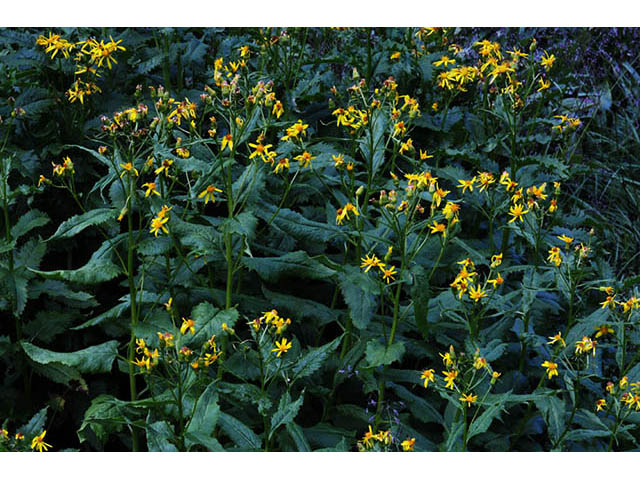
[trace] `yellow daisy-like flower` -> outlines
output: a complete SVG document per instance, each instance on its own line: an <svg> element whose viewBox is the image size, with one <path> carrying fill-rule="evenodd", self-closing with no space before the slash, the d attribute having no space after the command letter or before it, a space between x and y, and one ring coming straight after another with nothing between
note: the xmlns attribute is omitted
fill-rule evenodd
<svg viewBox="0 0 640 480"><path fill-rule="evenodd" d="M474 404L477 400L478 396L470 393L471 394L462 394L462 395L459 399L460 401L464 403L466 402L467 403L467 407L470 407L473 402Z"/></svg>
<svg viewBox="0 0 640 480"><path fill-rule="evenodd" d="M442 372L445 377L446 384L446 388L452 389L453 391L454 387L454 382L458 375L458 373L455 369L451 371L444 371Z"/></svg>
<svg viewBox="0 0 640 480"><path fill-rule="evenodd" d="M180 333L184 335L185 335L188 330L192 335L195 334L195 322L191 319L187 319L183 317L182 320L183 322L180 328Z"/></svg>
<svg viewBox="0 0 640 480"><path fill-rule="evenodd" d="M470 286L469 287L469 297L476 302L477 302L482 298L487 296L486 292L479 286L476 288L472 285Z"/></svg>
<svg viewBox="0 0 640 480"><path fill-rule="evenodd" d="M378 267L382 270L384 270L385 265L376 255L372 255L370 258L368 254L363 258L361 258L362 263L360 268L364 268L366 273L373 267Z"/></svg>
<svg viewBox="0 0 640 480"><path fill-rule="evenodd" d="M391 266L387 269L382 269L383 277L383 281L384 279L388 285L390 281L391 280L395 281L394 275L398 273L394 266Z"/></svg>
<svg viewBox="0 0 640 480"><path fill-rule="evenodd" d="M415 438L411 438L411 439L404 440L401 444L403 451L413 451L414 449L415 442Z"/></svg>
<svg viewBox="0 0 640 480"><path fill-rule="evenodd" d="M517 220L521 220L519 221L523 222L523 215L529 212L529 210L524 210L524 209L523 205L519 204L513 205L515 206L510 207L509 213L513 218L507 223L511 223Z"/></svg>
<svg viewBox="0 0 640 480"><path fill-rule="evenodd" d="M123 169L123 170L120 175L121 178L126 172L133 174L137 177L139 175L138 170L134 168L132 162L128 162L124 164L120 164L120 165Z"/></svg>
<svg viewBox="0 0 640 480"><path fill-rule="evenodd" d="M232 151L234 146L233 141L233 135L229 133L222 138L221 145L221 150L219 151L223 152L228 146L229 151Z"/></svg>
<svg viewBox="0 0 640 480"><path fill-rule="evenodd" d="M277 352L277 357L280 357L282 353L286 353L291 347L292 346L292 342L287 340L286 338L283 338L280 342L276 340L275 342L276 348L275 348L270 351L275 352Z"/></svg>
<svg viewBox="0 0 640 480"><path fill-rule="evenodd" d="M214 195L216 192L221 194L222 190L217 188L212 185L208 185L207 188L198 195L198 198L203 198L204 196L205 201L205 205L210 201L215 204L215 197Z"/></svg>
<svg viewBox="0 0 640 480"><path fill-rule="evenodd" d="M161 217L157 216L152 219L150 233L154 234L157 238L159 232L161 231L167 234L169 233L167 228L165 224L169 221L167 217Z"/></svg>
<svg viewBox="0 0 640 480"><path fill-rule="evenodd" d="M160 193L157 191L155 182L149 182L142 185L142 187L146 189L145 192L145 198L149 196L149 195L153 193L154 194L160 196Z"/></svg>
<svg viewBox="0 0 640 480"><path fill-rule="evenodd" d="M435 380L434 369L427 369L422 372L421 379L424 380L424 387L427 388L430 381L431 382L435 382Z"/></svg>
<svg viewBox="0 0 640 480"><path fill-rule="evenodd" d="M554 375L558 377L558 368L557 370L558 365L555 363L550 361L546 361L541 364L541 366L546 368L547 370L548 375L548 379L551 379Z"/></svg>
<svg viewBox="0 0 640 480"><path fill-rule="evenodd" d="M46 434L46 430L39 435L33 438L31 446L32 449L35 450L37 449L40 452L45 451L49 451L47 450L53 446L47 443L43 440Z"/></svg>

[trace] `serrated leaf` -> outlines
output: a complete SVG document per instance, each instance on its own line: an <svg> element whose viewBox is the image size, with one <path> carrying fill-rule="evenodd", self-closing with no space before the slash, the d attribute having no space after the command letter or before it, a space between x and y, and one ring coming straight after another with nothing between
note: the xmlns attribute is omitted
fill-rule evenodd
<svg viewBox="0 0 640 480"><path fill-rule="evenodd" d="M85 390L87 389L87 385L76 368L72 367L57 362L53 362L48 364L41 364L37 363L33 364L33 370L34 372L47 378L54 382L69 386L72 381L78 381Z"/></svg>
<svg viewBox="0 0 640 480"><path fill-rule="evenodd" d="M224 332L221 324L226 323L229 328L233 328L239 316L238 311L234 308L224 310L220 310L207 302L202 302L192 309L191 319L195 322L195 334L187 339L189 344L201 344L211 337L212 335L221 336Z"/></svg>
<svg viewBox="0 0 640 480"><path fill-rule="evenodd" d="M484 408L486 409L471 423L468 430L467 439L468 440L479 434L486 432L495 418L499 417L501 411L508 398L508 394L505 394L500 397L502 399L497 403Z"/></svg>
<svg viewBox="0 0 640 480"><path fill-rule="evenodd" d="M401 342L396 342L388 347L380 343L377 339L372 339L367 344L365 353L367 362L369 367L377 367L381 365L388 365L401 359L405 351L405 345Z"/></svg>
<svg viewBox="0 0 640 480"><path fill-rule="evenodd" d="M311 450L309 443L305 437L302 428L294 422L288 422L285 427L287 431L293 440L297 448L297 452L310 452Z"/></svg>
<svg viewBox="0 0 640 480"><path fill-rule="evenodd" d="M367 328L374 314L377 307L376 293L376 284L366 273L355 269L347 272L341 276L339 285L345 301L348 307L354 325L359 329L363 330Z"/></svg>
<svg viewBox="0 0 640 480"><path fill-rule="evenodd" d="M107 373L111 371L113 362L117 353L118 342L114 340L98 345L86 348L75 352L65 353L55 352L38 347L28 342L24 341L20 342L23 350L30 359L35 362L43 365L56 362L71 367L75 367L82 373Z"/></svg>
<svg viewBox="0 0 640 480"><path fill-rule="evenodd" d="M324 361L331 352L336 349L342 338L342 334L341 336L322 346L308 349L299 359L293 367L293 372L292 381L307 377L319 369Z"/></svg>
<svg viewBox="0 0 640 480"><path fill-rule="evenodd" d="M74 236L90 226L97 225L107 222L108 220L115 219L118 213L117 209L107 208L97 208L82 214L76 215L61 223L56 232L48 240L69 238Z"/></svg>
<svg viewBox="0 0 640 480"><path fill-rule="evenodd" d="M245 257L242 261L247 268L257 272L262 279L269 282L276 282L285 277L291 277L313 279L325 279L333 276L336 274L335 270L327 267L313 258L309 257L307 253L303 251L298 251L275 257L267 257L257 258Z"/></svg>
<svg viewBox="0 0 640 480"><path fill-rule="evenodd" d="M285 425L293 421L297 415L304 399L304 389L297 400L293 402L291 400L291 396L287 390L282 396L279 403L278 408L271 418L271 426L269 436L270 437L274 434L281 425Z"/></svg>
<svg viewBox="0 0 640 480"><path fill-rule="evenodd" d="M210 438L216 426L220 410L218 403L217 385L214 383L210 383L198 399L194 413L186 429L186 434L199 438ZM189 449L193 444L187 438L186 445Z"/></svg>
<svg viewBox="0 0 640 480"><path fill-rule="evenodd" d="M565 425L565 401L555 396L549 396L538 399L535 399L535 404L542 414L544 420L547 425L550 437L554 442L557 441Z"/></svg>
<svg viewBox="0 0 640 480"><path fill-rule="evenodd" d="M72 270L41 271L33 269L29 270L46 278L58 279L83 284L92 284L104 282L111 280L118 276L122 272L120 268L108 259L90 259L89 262L79 269Z"/></svg>
<svg viewBox="0 0 640 480"><path fill-rule="evenodd" d="M16 431L22 432L26 439L33 436L39 435L43 432L45 424L47 417L48 407L44 407L29 420L29 422L24 425Z"/></svg>
<svg viewBox="0 0 640 480"><path fill-rule="evenodd" d="M14 241L34 229L47 224L50 220L47 214L35 209L27 211L29 212L21 216L11 230L11 237Z"/></svg>
<svg viewBox="0 0 640 480"><path fill-rule="evenodd" d="M157 421L146 426L146 434L148 450L151 452L177 452L178 450L174 444L169 441L175 436L173 432L166 421Z"/></svg>
<svg viewBox="0 0 640 480"><path fill-rule="evenodd" d="M251 429L234 417L224 412L220 412L218 420L219 425L222 431L226 433L238 447L244 450L257 450L261 448L262 443L260 439Z"/></svg>

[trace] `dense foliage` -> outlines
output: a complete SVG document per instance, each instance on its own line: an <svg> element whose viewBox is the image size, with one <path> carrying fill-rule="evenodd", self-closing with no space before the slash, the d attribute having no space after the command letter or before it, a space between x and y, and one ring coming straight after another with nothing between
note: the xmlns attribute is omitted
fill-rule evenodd
<svg viewBox="0 0 640 480"><path fill-rule="evenodd" d="M635 30L554 29L352 28L320 29L92 29L0 29L0 159L2 223L0 246L0 362L3 373L0 397L0 450L301 451L596 451L637 449L640 418L640 230L635 220L640 196L640 165L637 161L640 81Z"/></svg>

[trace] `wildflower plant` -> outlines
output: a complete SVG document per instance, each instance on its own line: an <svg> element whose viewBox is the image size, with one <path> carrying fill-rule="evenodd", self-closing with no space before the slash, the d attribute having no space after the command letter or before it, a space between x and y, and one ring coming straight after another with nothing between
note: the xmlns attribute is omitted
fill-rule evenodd
<svg viewBox="0 0 640 480"><path fill-rule="evenodd" d="M74 425L80 449L123 449L137 451L308 451L629 450L637 447L640 372L638 355L639 281L632 256L623 263L607 259L619 247L602 218L605 193L589 203L582 185L592 181L597 169L587 168L587 147L596 156L608 128L584 83L569 69L570 57L553 39L536 34L427 27L402 29L356 28L266 28L219 32L214 29L66 29L59 31L0 32L6 46L0 84L0 137L2 233L0 244L0 309L7 318L0 330L0 360L9 372L0 402L0 450L44 452L66 448L61 431Z"/></svg>

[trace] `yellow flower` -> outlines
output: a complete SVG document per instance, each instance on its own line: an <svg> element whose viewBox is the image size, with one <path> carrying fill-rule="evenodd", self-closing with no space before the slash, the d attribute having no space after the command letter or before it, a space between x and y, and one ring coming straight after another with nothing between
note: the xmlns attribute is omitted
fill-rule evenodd
<svg viewBox="0 0 640 480"><path fill-rule="evenodd" d="M128 162L124 164L120 164L120 165L123 169L123 170L120 175L121 178L126 172L133 173L136 177L139 175L138 170L134 168L132 162Z"/></svg>
<svg viewBox="0 0 640 480"><path fill-rule="evenodd" d="M360 268L365 268L365 272L367 272L373 267L378 267L382 270L384 270L385 264L381 262L379 258L375 255L372 255L370 258L368 254L364 256L366 257L361 258L362 263Z"/></svg>
<svg viewBox="0 0 640 480"><path fill-rule="evenodd" d="M524 210L524 208L521 204L517 204L511 207L510 208L509 213L513 218L507 223L511 223L518 219L522 222L523 220L522 216L530 211L528 210Z"/></svg>
<svg viewBox="0 0 640 480"><path fill-rule="evenodd" d="M160 193L157 191L155 182L150 182L142 185L142 187L146 189L145 194L145 198L149 196L152 193L156 195L160 196Z"/></svg>
<svg viewBox="0 0 640 480"><path fill-rule="evenodd" d="M161 217L157 216L152 219L150 233L153 233L157 237L160 230L167 234L168 234L168 230L165 225L168 221L168 217Z"/></svg>
<svg viewBox="0 0 640 480"><path fill-rule="evenodd" d="M447 367L449 367L453 365L454 363L454 361L452 357L451 352L447 352L443 354L442 353L438 354L442 357L443 361L443 364Z"/></svg>
<svg viewBox="0 0 640 480"><path fill-rule="evenodd" d="M159 332L157 332L157 334L160 340L166 347L170 347L174 346L174 337L171 333L167 332L163 333Z"/></svg>
<svg viewBox="0 0 640 480"><path fill-rule="evenodd" d="M280 357L282 353L285 353L291 348L292 344L291 342L288 342L286 338L283 338L279 343L276 339L275 343L276 347L270 351L274 352L278 352L276 357Z"/></svg>
<svg viewBox="0 0 640 480"><path fill-rule="evenodd" d="M146 369L146 370L150 370L151 366L150 361L151 361L150 357L146 357L146 358L135 359L132 363L135 365Z"/></svg>
<svg viewBox="0 0 640 480"><path fill-rule="evenodd" d="M597 342L585 336L582 340L576 342L576 349L574 353L579 354L592 352L593 356L595 356L596 350L595 349Z"/></svg>
<svg viewBox="0 0 640 480"><path fill-rule="evenodd" d="M229 133L222 138L221 145L221 149L220 151L222 152L228 147L231 152L233 149L233 135Z"/></svg>
<svg viewBox="0 0 640 480"><path fill-rule="evenodd" d="M288 158L280 158L274 169L274 173L278 173L285 170L289 170L290 166Z"/></svg>
<svg viewBox="0 0 640 480"><path fill-rule="evenodd" d="M612 335L615 333L613 328L612 328L607 324L603 324L598 327L594 327L594 329L598 331L597 332L594 338L598 338L604 335L610 334Z"/></svg>
<svg viewBox="0 0 640 480"><path fill-rule="evenodd" d="M401 56L401 52L397 51L394 51L390 56L390 60L396 60L400 58Z"/></svg>
<svg viewBox="0 0 640 480"><path fill-rule="evenodd" d="M305 151L301 154L293 158L298 162L301 168L311 167L312 165L311 160L317 157L312 156L310 153Z"/></svg>
<svg viewBox="0 0 640 480"><path fill-rule="evenodd" d="M596 401L596 411L601 411L607 406L606 401L605 399L600 399Z"/></svg>
<svg viewBox="0 0 640 480"><path fill-rule="evenodd" d="M547 89L550 88L551 84L550 80L546 81L541 77L542 78L539 78L540 87L536 90L539 92Z"/></svg>
<svg viewBox="0 0 640 480"><path fill-rule="evenodd" d="M477 302L482 298L487 296L486 292L480 287L475 288L472 284L469 288L469 297L476 302Z"/></svg>
<svg viewBox="0 0 640 480"><path fill-rule="evenodd" d="M479 396L475 395L471 394L462 394L462 396L458 399L465 404L466 401L468 409L471 405L471 404L476 402L478 397Z"/></svg>
<svg viewBox="0 0 640 480"><path fill-rule="evenodd" d="M569 246L574 240L573 238L566 236L564 234L556 237L558 238L558 239L564 242L567 249L569 248Z"/></svg>
<svg viewBox="0 0 640 480"><path fill-rule="evenodd" d="M165 176L169 176L169 168L173 163L173 161L169 159L164 159L160 167L156 168L154 172L156 175L161 174L164 170Z"/></svg>
<svg viewBox="0 0 640 480"><path fill-rule="evenodd" d="M280 100L276 101L272 109L272 114L276 115L276 117L278 120L284 111L282 104Z"/></svg>
<svg viewBox="0 0 640 480"><path fill-rule="evenodd" d="M501 265L502 261L503 255L501 252L500 254L494 255L491 257L491 261L490 268L495 268Z"/></svg>
<svg viewBox="0 0 640 480"><path fill-rule="evenodd" d="M455 369L451 371L444 371L442 372L445 377L446 384L446 388L452 389L453 391L454 387L454 382L458 375L458 373Z"/></svg>
<svg viewBox="0 0 640 480"><path fill-rule="evenodd" d="M551 337L547 337L551 340L546 344L555 344L556 342L560 342L564 348L565 346L566 348L566 344L563 338L562 337L561 332L558 332L557 334Z"/></svg>
<svg viewBox="0 0 640 480"><path fill-rule="evenodd" d="M398 273L394 266L391 266L387 269L382 269L383 276L383 280L386 280L386 283L389 284L390 280L396 281L394 275Z"/></svg>
<svg viewBox="0 0 640 480"><path fill-rule="evenodd" d="M556 58L553 54L549 55L545 50L543 56L540 61L541 66L542 66L548 71L552 66Z"/></svg>
<svg viewBox="0 0 640 480"><path fill-rule="evenodd" d="M431 233L436 234L434 233L439 233L443 235L443 237L446 237L446 226L445 224L441 224L435 221L433 221L433 225L429 225L429 227L431 231Z"/></svg>
<svg viewBox="0 0 640 480"><path fill-rule="evenodd" d="M424 381L424 387L427 388L430 381L431 382L435 382L435 378L434 371L433 369L428 369L423 371L421 377Z"/></svg>
<svg viewBox="0 0 640 480"><path fill-rule="evenodd" d="M615 299L616 295L608 295L605 301L600 303L602 305L602 309L604 309L608 307L612 309L614 309L617 302Z"/></svg>
<svg viewBox="0 0 640 480"><path fill-rule="evenodd" d="M448 56L442 56L439 61L434 61L433 64L435 66L448 66L449 63L453 64L457 63L455 59L449 59Z"/></svg>
<svg viewBox="0 0 640 480"><path fill-rule="evenodd" d="M487 367L487 362L485 358L483 357L477 357L474 362L474 368L478 370Z"/></svg>
<svg viewBox="0 0 640 480"><path fill-rule="evenodd" d="M180 330L181 334L185 335L188 329L192 335L195 334L195 329L194 327L195 323L193 320L182 317L183 322L180 328Z"/></svg>
<svg viewBox="0 0 640 480"><path fill-rule="evenodd" d="M415 442L415 438L411 438L411 439L404 440L401 444L402 447L404 451L413 451L414 449Z"/></svg>
<svg viewBox="0 0 640 480"><path fill-rule="evenodd" d="M468 188L470 192L474 192L473 191L474 182L476 181L476 177L474 177L470 180L465 180L461 179L457 181L459 182L458 188L462 188L463 190L463 195Z"/></svg>
<svg viewBox="0 0 640 480"><path fill-rule="evenodd" d="M48 451L48 448L50 448L53 446L43 441L46 434L46 430L44 430L41 434L33 438L32 442L31 447L34 450L38 449L37 450L41 452L44 450L44 451Z"/></svg>
<svg viewBox="0 0 640 480"><path fill-rule="evenodd" d="M216 192L220 193L223 191L211 185L209 185L205 190L198 195L198 198L203 198L204 196L205 201L205 205L207 204L210 199L213 203L215 203L215 199L214 195Z"/></svg>
<svg viewBox="0 0 640 480"><path fill-rule="evenodd" d="M272 146L271 144L266 145L262 145L260 141L256 144L249 143L250 147L254 148L254 152L250 153L249 159L251 159L255 157L255 156L259 156L263 159L262 160L266 162L265 157L267 155L270 153L269 150Z"/></svg>
<svg viewBox="0 0 640 480"><path fill-rule="evenodd" d="M557 367L559 366L555 363L550 361L546 361L541 364L541 366L546 368L547 370L548 375L548 379L551 379L554 375L558 377L558 372Z"/></svg>
<svg viewBox="0 0 640 480"><path fill-rule="evenodd" d="M549 255L547 259L547 260L554 263L556 267L560 266L562 262L561 254L560 253L560 249L557 247L553 247L548 251Z"/></svg>
<svg viewBox="0 0 640 480"><path fill-rule="evenodd" d="M344 219L350 220L349 212L353 212L356 216L360 215L358 211L356 206L349 202L342 208L338 209L336 217L336 224L341 225Z"/></svg>

